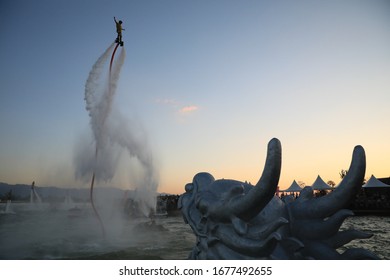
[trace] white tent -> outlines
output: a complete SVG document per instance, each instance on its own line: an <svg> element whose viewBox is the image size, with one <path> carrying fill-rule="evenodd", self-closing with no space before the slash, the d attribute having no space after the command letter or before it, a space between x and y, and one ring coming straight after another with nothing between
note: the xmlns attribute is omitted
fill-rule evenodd
<svg viewBox="0 0 390 280"><path fill-rule="evenodd" d="M282 191L285 192L299 192L303 189L297 184L298 183L294 180L290 187L287 189Z"/></svg>
<svg viewBox="0 0 390 280"><path fill-rule="evenodd" d="M380 181L379 181L373 174L368 181L363 186L364 188L381 187L390 187L390 185L384 183Z"/></svg>
<svg viewBox="0 0 390 280"><path fill-rule="evenodd" d="M314 190L331 190L332 188L331 186L325 183L319 175L318 174L317 178L311 186L313 189Z"/></svg>

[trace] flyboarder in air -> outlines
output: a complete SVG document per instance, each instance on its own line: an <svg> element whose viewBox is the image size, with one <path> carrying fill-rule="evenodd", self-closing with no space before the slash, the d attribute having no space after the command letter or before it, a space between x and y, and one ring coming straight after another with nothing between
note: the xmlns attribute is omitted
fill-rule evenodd
<svg viewBox="0 0 390 280"><path fill-rule="evenodd" d="M126 30L123 28L122 27L122 22L121 20L117 21L114 15L114 20L116 24L117 37L115 42L121 44L119 45L123 46L122 35L122 30Z"/></svg>

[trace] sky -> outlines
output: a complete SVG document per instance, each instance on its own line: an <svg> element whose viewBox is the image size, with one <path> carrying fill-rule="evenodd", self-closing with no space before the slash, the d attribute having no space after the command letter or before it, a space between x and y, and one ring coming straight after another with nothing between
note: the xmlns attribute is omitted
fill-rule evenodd
<svg viewBox="0 0 390 280"><path fill-rule="evenodd" d="M86 80L93 64L116 38L114 16L123 21L123 38L126 57L119 79L113 107L138 128L134 133L144 132L158 174L159 192L181 194L197 172L209 172L217 179L226 178L257 183L264 167L267 143L276 136L282 143L282 169L279 185L282 190L288 188L294 180L311 185L319 174L324 181L340 182L339 171L349 168L353 149L357 144L364 147L367 159L366 180L372 175L379 177L390 177L390 1L273 1L165 0L97 1L1 0L0 6L0 182L28 184L35 180L37 186L88 187L90 182L76 179L74 159L81 138L91 133L88 113L85 108L84 93ZM112 180L98 184L126 189L133 188L131 159L124 151Z"/></svg>

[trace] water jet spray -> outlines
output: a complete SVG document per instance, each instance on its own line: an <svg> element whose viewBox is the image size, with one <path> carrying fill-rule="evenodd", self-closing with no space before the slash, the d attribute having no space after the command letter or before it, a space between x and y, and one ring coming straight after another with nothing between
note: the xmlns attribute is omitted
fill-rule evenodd
<svg viewBox="0 0 390 280"><path fill-rule="evenodd" d="M100 101L103 103L105 103L103 107L103 112L100 117L100 124L98 124L100 128L97 135L94 130L96 143L95 152L95 165L92 176L90 187L90 200L94 213L98 220L102 231L103 237L107 236L106 235L104 224L98 212L94 202L93 195L94 185L96 173L96 167L98 160L98 154L99 146L103 144L101 143L103 135L105 123L111 109L111 105L114 93L115 93L115 88L112 88L113 85L112 80L112 67L116 51L120 43L117 43L112 53L110 62L109 75L109 80L108 87L107 96ZM91 79L93 74L97 74L93 70L99 66L104 60L112 46L111 44L110 46L102 56L98 60L95 64L93 68L87 81L86 90L86 95L85 99L87 102L87 111L88 109L88 98L87 94L88 88L88 83ZM123 64L124 56L119 66L119 67ZM115 83L119 76L119 68L117 75ZM90 115L92 118L92 113Z"/></svg>

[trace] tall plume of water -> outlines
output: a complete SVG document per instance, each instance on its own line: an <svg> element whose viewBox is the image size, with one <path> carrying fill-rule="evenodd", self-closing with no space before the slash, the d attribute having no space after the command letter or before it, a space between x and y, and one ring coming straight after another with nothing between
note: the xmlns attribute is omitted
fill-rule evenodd
<svg viewBox="0 0 390 280"><path fill-rule="evenodd" d="M35 181L33 181L31 186L30 197L30 202L31 204L36 203L42 204L42 200L38 194L35 188Z"/></svg>
<svg viewBox="0 0 390 280"><path fill-rule="evenodd" d="M30 192L30 202L31 204L36 203L42 203L42 201L40 197L34 188L32 188Z"/></svg>
<svg viewBox="0 0 390 280"><path fill-rule="evenodd" d="M141 168L138 175L135 186L130 186L136 188L135 197L146 216L150 210L155 208L156 193L158 184L156 170L153 161L152 153L148 144L146 133L140 129L140 125L134 121L126 119L114 106L113 101L116 91L121 69L126 56L124 48L120 48L119 57L114 61L108 81L105 75L107 62L115 44L111 44L107 49L98 59L93 66L89 74L85 87L85 93L86 109L89 114L93 137L93 146L90 140L82 141L76 146L74 161L75 165L75 173L76 179L80 179L89 180L94 171L96 175L95 178L97 182L102 181L108 182L113 178L119 163L122 152L126 150L131 159L136 159Z"/></svg>
<svg viewBox="0 0 390 280"><path fill-rule="evenodd" d="M13 211L11 209L11 200L7 200L5 208L4 213L13 213Z"/></svg>
<svg viewBox="0 0 390 280"><path fill-rule="evenodd" d="M88 111L90 118L90 122L97 149L104 148L102 144L102 138L107 134L104 133L105 125L105 121L109 114L111 108L113 97L115 93L115 89L110 91L106 86L102 86L102 72L104 71L104 67L109 57L114 46L113 42L106 50L98 59L93 66L90 72L87 80L85 86L85 94L86 110Z"/></svg>

